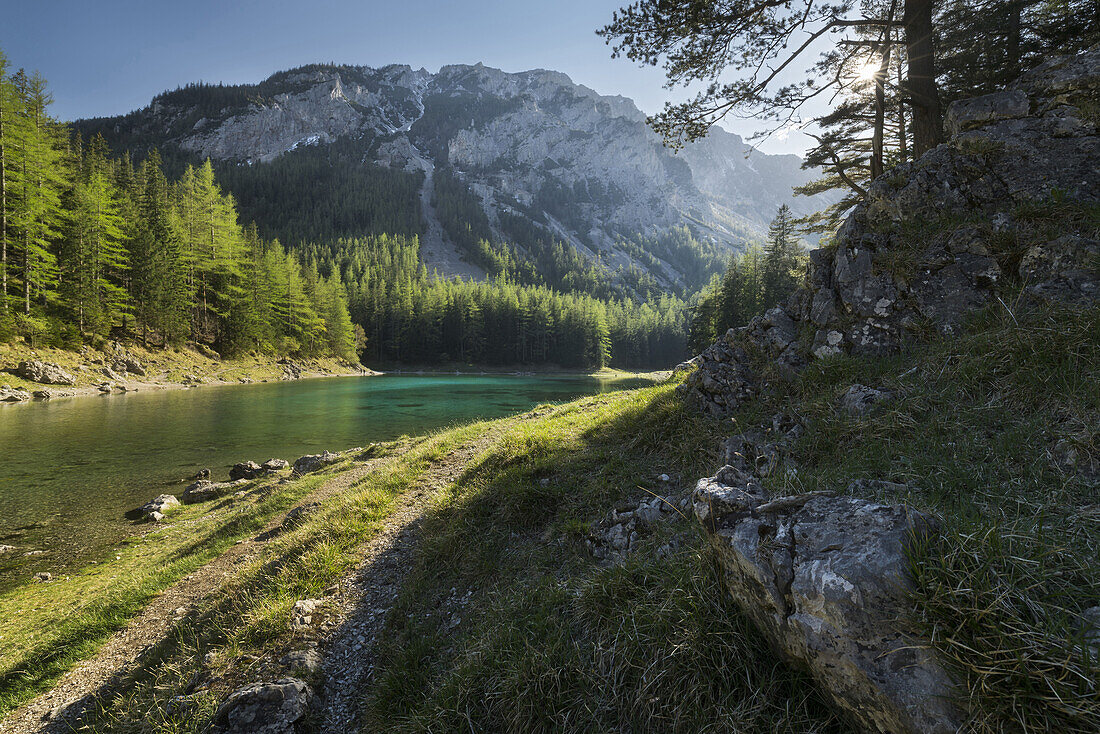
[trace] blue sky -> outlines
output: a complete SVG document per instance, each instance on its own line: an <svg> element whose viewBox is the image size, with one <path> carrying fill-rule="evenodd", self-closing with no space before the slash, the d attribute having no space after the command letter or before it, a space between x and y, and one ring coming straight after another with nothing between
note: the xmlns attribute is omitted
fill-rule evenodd
<svg viewBox="0 0 1100 734"><path fill-rule="evenodd" d="M558 70L601 93L631 96L645 112L656 112L670 96L659 68L641 68L626 59L610 59L610 50L595 33L626 0L557 0L552 2L405 0L321 0L307 1L209 0L1 0L5 22L0 28L0 45L14 66L39 71L47 78L55 98L52 114L61 119L114 115L145 106L156 93L193 81L237 83L259 81L276 71L307 63L328 61L376 66L399 62L434 71L445 64L481 62L510 72L540 67ZM774 137L759 146L766 152L801 152L806 140L797 134L783 140ZM744 120L729 120L723 126L744 136L755 129Z"/></svg>

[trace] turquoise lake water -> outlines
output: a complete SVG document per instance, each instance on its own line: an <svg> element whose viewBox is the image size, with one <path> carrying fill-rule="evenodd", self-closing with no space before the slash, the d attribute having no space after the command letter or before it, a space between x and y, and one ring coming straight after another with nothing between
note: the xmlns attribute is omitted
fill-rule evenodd
<svg viewBox="0 0 1100 734"><path fill-rule="evenodd" d="M650 384L642 379L603 379L581 376L547 375L525 376L495 375L430 376L386 375L144 392L0 405L0 545L15 545L19 552L0 557L0 588L25 580L36 570L58 571L78 566L103 555L133 528L123 514L159 494L182 492L182 479L208 467L216 478L226 478L232 463L276 457L292 461L305 454L333 451L420 433L480 418L495 418L522 412L540 403L565 401L584 395ZM47 555L23 557L29 550L44 550Z"/></svg>

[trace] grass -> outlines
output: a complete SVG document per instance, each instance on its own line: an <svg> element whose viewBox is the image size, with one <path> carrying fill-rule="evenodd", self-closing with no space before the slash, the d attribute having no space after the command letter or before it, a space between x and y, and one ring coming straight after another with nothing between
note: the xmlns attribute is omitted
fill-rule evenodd
<svg viewBox="0 0 1100 734"><path fill-rule="evenodd" d="M593 524L619 503L668 490L655 479L660 472L672 475L682 493L714 466L719 426L684 409L670 385L576 401L530 422L515 422L499 441L473 463L426 518L418 563L388 620L376 685L369 695L364 731L422 732L433 731L843 731L803 678L776 662L765 643L727 599L708 548L693 522L686 519L666 523L620 566L595 562L583 544ZM668 556L657 551L673 538L680 548Z"/></svg>
<svg viewBox="0 0 1100 734"><path fill-rule="evenodd" d="M721 436L767 423L779 411L798 416L806 430L790 449L797 469L765 480L776 494L845 489L855 479L880 479L874 499L908 503L942 518L941 534L913 551L910 565L917 585L905 624L928 635L973 715L967 730L1091 732L1100 728L1099 661L1085 644L1079 615L1100 602L1100 490L1088 464L1100 458L1100 316L1097 309L1025 308L998 304L975 318L959 337L932 342L904 356L884 359L837 358L814 363L742 409L731 423L706 419L681 403L672 384L591 397L498 421L461 427L380 449L377 469L239 567L142 662L133 675L104 694L90 731L204 731L222 697L241 684L283 673L273 662L300 642L290 624L294 601L318 596L355 566L401 494L419 483L433 464L462 461L456 480L441 491L423 519L415 563L382 629L373 688L364 692L363 731L648 731L843 732L849 730L802 675L781 663L725 594L710 548L695 522L674 515L641 541L621 564L593 559L584 542L610 510L657 493L689 493L696 478L714 473ZM173 535L193 519L181 515L157 538L123 550L119 569L95 569L85 595L104 604L121 568L147 569L136 591L119 593L114 628L157 588L185 573L184 566L155 571ZM20 638L21 654L0 659L30 661L54 643L30 636L59 618L81 589L54 585L30 590L13 607L30 615L0 623L5 640ZM890 390L892 399L855 418L837 410L839 395L856 382ZM233 531L207 550L199 543L177 563L196 565L245 534ZM63 664L18 683L16 698L41 689ZM481 436L488 437L483 452L459 459L456 450ZM170 701L183 694L192 702L187 716L171 711ZM98 616L78 610L74 617L95 631ZM60 624L50 640L76 640ZM286 485L296 498L311 487ZM59 594L48 605L36 593Z"/></svg>
<svg viewBox="0 0 1100 734"><path fill-rule="evenodd" d="M234 359L217 360L209 358L190 348L148 349L135 345L128 345L127 351L139 359L149 372L147 377L129 376L125 382L160 383L181 383L185 375L198 377L204 381L236 382L243 379L247 381L280 380L283 373L283 366L275 363L276 358L268 356L244 356ZM102 372L102 365L92 364L96 360L111 361L114 355L106 345L103 352L91 349L84 353L63 349L44 347L32 348L24 343L0 343L0 383L32 391L46 387L54 391L66 391L66 386L46 386L30 382L4 370L13 369L24 360L35 359L58 364L76 378L76 387L83 389L109 380ZM349 372L347 365L334 357L312 360L298 360L299 364L311 371L344 374Z"/></svg>
<svg viewBox="0 0 1100 734"><path fill-rule="evenodd" d="M911 623L928 637L960 684L959 693L973 714L972 731L1091 731L1100 730L1100 666L1084 644L1081 612L1100 603L1100 486L1088 467L1100 454L1100 309L1009 308L999 303L973 320L963 337L936 342L906 356L880 360L838 358L811 365L795 383L752 406L736 419L747 428L779 410L802 417L807 431L792 449L799 471L770 479L772 492L793 493L827 489L843 491L854 478L881 479L905 486L881 491L876 500L908 503L943 519L942 537L917 550L911 563L917 586ZM889 389L895 397L867 416L852 418L835 409L838 398L853 382ZM1069 445L1079 457L1077 470L1059 459Z"/></svg>
<svg viewBox="0 0 1100 734"><path fill-rule="evenodd" d="M238 501L222 501L213 509L209 506L186 506L172 512L164 527L121 543L115 558L49 584L26 585L0 596L0 605L6 610L0 624L0 717L49 686L80 661L93 655L107 638L141 610L158 593L225 551L231 544L258 531L268 519L285 510L322 481L321 476L312 476L269 492L260 484L257 491Z"/></svg>

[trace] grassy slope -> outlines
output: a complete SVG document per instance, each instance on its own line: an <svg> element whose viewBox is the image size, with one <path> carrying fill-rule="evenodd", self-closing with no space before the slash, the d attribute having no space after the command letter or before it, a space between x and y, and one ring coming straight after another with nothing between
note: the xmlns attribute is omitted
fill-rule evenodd
<svg viewBox="0 0 1100 734"><path fill-rule="evenodd" d="M620 567L592 560L583 543L590 526L623 500L663 489L654 476L668 472L682 492L714 469L719 438L736 427L704 420L680 404L671 385L592 397L505 420L442 432L393 453L385 470L373 473L298 529L266 546L259 557L214 594L206 611L183 620L174 633L108 701L92 729L104 731L200 731L222 695L255 674L254 657L277 655L291 643L290 609L295 599L317 595L355 563L356 550L384 518L389 501L461 444L493 427L498 436L443 494L426 517L417 561L384 630L376 685L367 695L366 731L642 731L838 732L847 730L817 698L807 680L778 663L722 593L708 550L691 520L668 522ZM983 315L967 334L891 360L837 359L818 364L737 415L736 425L748 429L781 410L802 416L808 428L793 450L800 471L772 478L773 491L842 490L856 477L904 482L910 489L884 500L909 502L945 518L943 539L914 555L918 587L910 623L928 630L972 701L978 730L1095 731L1100 722L1096 661L1084 652L1074 615L1100 601L1097 567L1100 505L1095 478L1056 461L1071 446L1082 464L1100 455L1100 321L1097 311L1013 313L1003 309ZM837 398L853 381L888 388L896 397L865 417L853 418L836 411ZM5 623L4 640L47 626L58 613L27 596L25 617ZM212 676L189 719L168 716L166 703L197 676ZM667 556L656 551L673 537L680 549ZM95 588L89 597L107 599L107 588Z"/></svg>

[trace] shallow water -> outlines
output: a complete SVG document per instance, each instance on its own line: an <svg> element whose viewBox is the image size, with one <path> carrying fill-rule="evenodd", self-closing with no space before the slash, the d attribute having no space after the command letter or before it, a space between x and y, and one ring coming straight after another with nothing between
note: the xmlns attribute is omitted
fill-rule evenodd
<svg viewBox="0 0 1100 734"><path fill-rule="evenodd" d="M0 406L0 545L16 545L18 553L0 557L0 590L24 581L41 569L55 574L102 556L132 529L123 514L158 494L182 492L182 479L208 467L216 478L225 478L234 462L279 457L292 462L300 455L365 445L482 418L494 418L522 412L538 404L647 384L643 379L609 380L580 376L543 375L531 376L478 375L434 376L387 375L378 377L352 377L130 393ZM26 557L23 552L45 550L45 555Z"/></svg>

